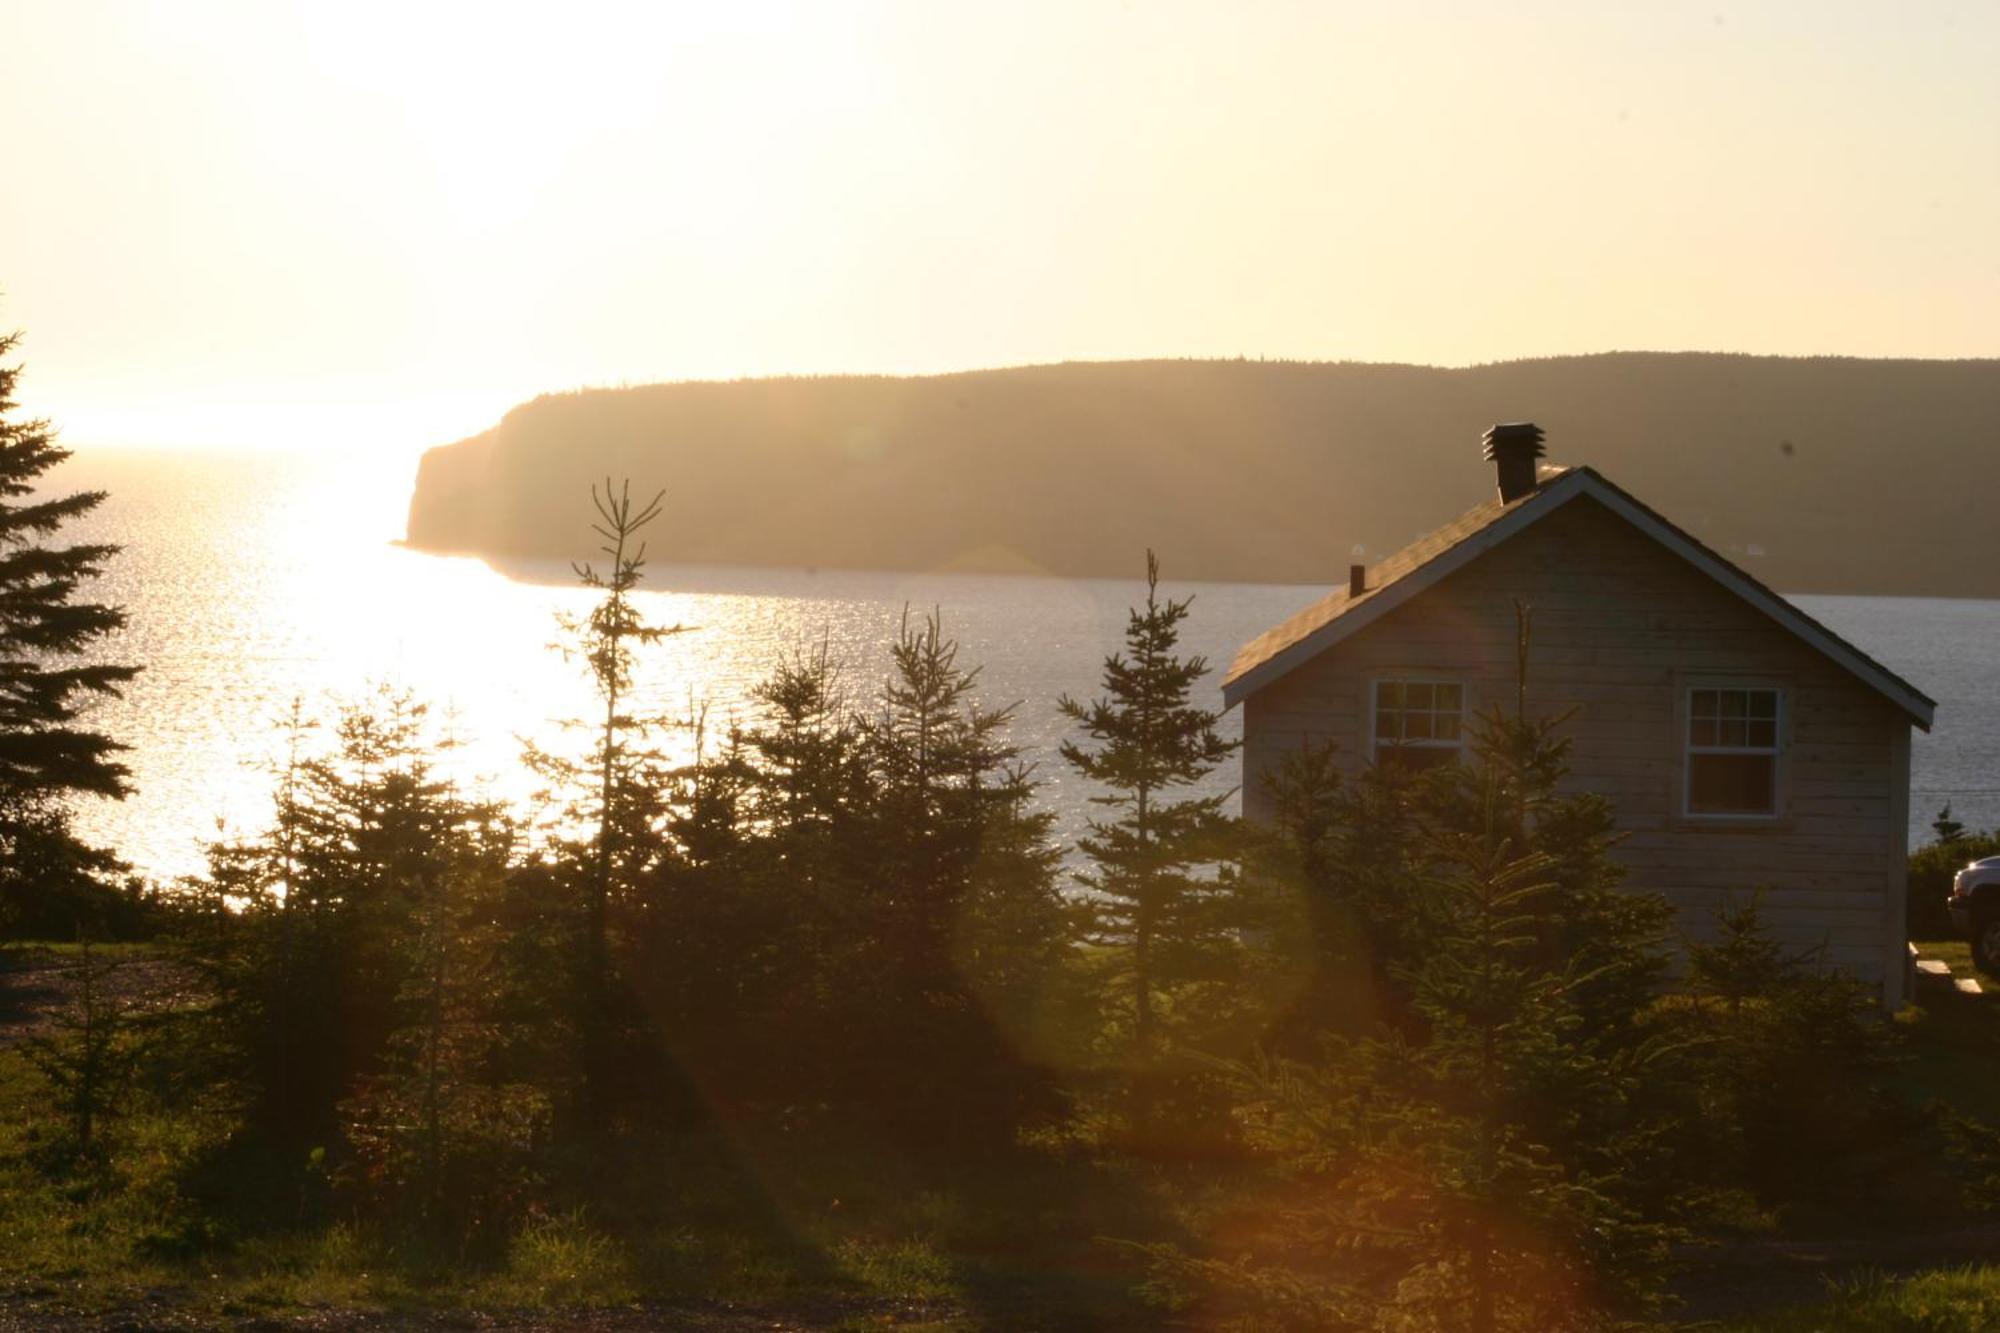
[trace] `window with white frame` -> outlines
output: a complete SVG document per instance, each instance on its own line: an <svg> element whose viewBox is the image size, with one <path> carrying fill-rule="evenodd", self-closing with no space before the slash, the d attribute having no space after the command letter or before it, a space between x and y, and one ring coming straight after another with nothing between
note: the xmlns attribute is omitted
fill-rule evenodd
<svg viewBox="0 0 2000 1333"><path fill-rule="evenodd" d="M1374 682L1371 718L1374 762L1409 769L1425 769L1457 761L1464 747L1463 688L1458 682L1429 679L1387 679Z"/></svg>
<svg viewBox="0 0 2000 1333"><path fill-rule="evenodd" d="M1778 770L1781 742L1781 692L1774 688L1695 688L1688 691L1686 754L1686 813L1697 816L1775 816L1778 812Z"/></svg>

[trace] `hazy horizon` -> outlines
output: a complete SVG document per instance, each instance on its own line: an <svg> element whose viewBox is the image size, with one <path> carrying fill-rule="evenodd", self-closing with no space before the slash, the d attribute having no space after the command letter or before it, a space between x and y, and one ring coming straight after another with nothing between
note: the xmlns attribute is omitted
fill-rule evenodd
<svg viewBox="0 0 2000 1333"><path fill-rule="evenodd" d="M55 418L72 444L420 446L484 430L513 404L567 388L801 374L924 374L1074 361L1233 357L1458 366L1625 349L1965 360L2000 355L2000 177L1989 166L2000 112L2000 11L1967 3L1908 13L1796 3L1631 12L1555 2L1497 7L1029 5L998 13L889 3L578 9L558 24L526 5L482 9L479 24L383 6L215 3L160 9L103 1L0 7L0 47L23 54L0 85L0 115L19 128L0 222L0 327L25 330L25 408Z"/></svg>

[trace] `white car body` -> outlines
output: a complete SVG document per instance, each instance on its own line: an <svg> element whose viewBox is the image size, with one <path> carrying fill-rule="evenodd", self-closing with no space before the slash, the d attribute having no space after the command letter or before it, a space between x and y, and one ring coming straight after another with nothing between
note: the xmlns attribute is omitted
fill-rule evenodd
<svg viewBox="0 0 2000 1333"><path fill-rule="evenodd" d="M1975 927L1975 897L1984 906L1990 904L2000 908L2000 855L1973 861L1955 874L1947 905L1955 928L1970 939ZM2000 913L1982 913L2000 920ZM1975 950L1980 942L1975 940Z"/></svg>

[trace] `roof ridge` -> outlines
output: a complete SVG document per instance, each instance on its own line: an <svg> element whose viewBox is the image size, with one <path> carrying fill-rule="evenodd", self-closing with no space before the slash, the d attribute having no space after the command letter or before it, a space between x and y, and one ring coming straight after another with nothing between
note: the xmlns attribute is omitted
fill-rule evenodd
<svg viewBox="0 0 2000 1333"><path fill-rule="evenodd" d="M1270 653L1256 654L1255 650L1298 626L1299 632L1290 643L1333 622L1349 608L1384 592L1510 512L1537 500L1565 477L1588 468L1549 468L1551 474L1533 491L1512 501L1502 501L1497 495L1467 509L1459 517L1420 536L1367 569L1366 591L1354 598L1346 586L1335 586L1329 593L1238 649L1223 683L1225 687L1269 658Z"/></svg>
<svg viewBox="0 0 2000 1333"><path fill-rule="evenodd" d="M1368 569L1367 590L1357 597L1340 587L1247 643L1238 651L1222 684L1228 707L1384 614L1484 550L1503 541L1579 494L1589 493L1633 524L1752 604L1903 708L1925 731L1930 728L1937 704L1918 688L1755 577L1587 465L1572 465L1544 478L1534 490L1512 501L1490 498Z"/></svg>

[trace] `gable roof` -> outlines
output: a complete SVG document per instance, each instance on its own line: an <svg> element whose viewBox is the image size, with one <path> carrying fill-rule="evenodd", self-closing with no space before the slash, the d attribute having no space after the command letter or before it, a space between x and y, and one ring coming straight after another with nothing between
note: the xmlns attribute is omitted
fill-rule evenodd
<svg viewBox="0 0 2000 1333"><path fill-rule="evenodd" d="M1780 595L1587 466L1549 473L1537 489L1511 502L1491 498L1368 570L1367 590L1353 597L1342 587L1246 644L1238 653L1223 683L1225 706L1232 707L1251 694L1382 617L1482 554L1580 496L1594 499L1854 675L1903 710L1917 726L1929 731L1936 710L1934 701Z"/></svg>

